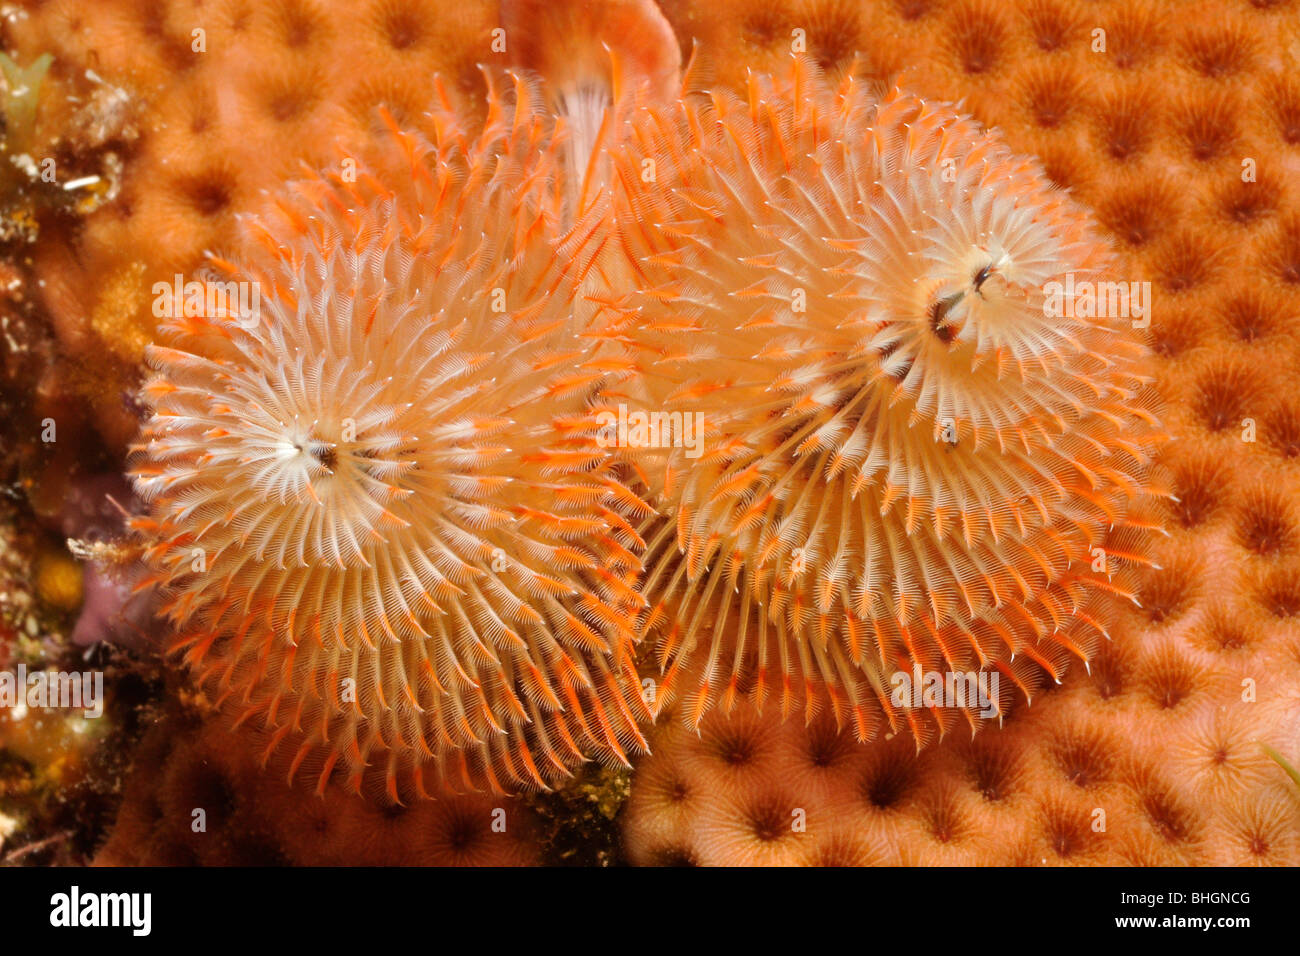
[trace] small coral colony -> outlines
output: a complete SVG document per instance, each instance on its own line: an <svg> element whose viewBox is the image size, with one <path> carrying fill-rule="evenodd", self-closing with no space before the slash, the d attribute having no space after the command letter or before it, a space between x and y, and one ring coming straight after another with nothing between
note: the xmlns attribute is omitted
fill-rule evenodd
<svg viewBox="0 0 1300 956"><path fill-rule="evenodd" d="M490 74L486 121L474 133L434 83L424 119L393 121L383 142L290 186L197 281L228 292L225 309L185 308L182 289L149 352L148 418L131 454L131 476L148 510L133 521L181 663L276 771L322 790L332 777L375 800L403 802L465 787L509 792L550 787L587 759L624 763L647 747L646 727L660 715L689 725L747 702L802 722L826 714L861 742L904 733L918 746L991 724L1106 642L1111 605L1130 599L1165 488L1152 460L1163 441L1141 321L1095 292L1127 286L1085 212L1040 171L951 107L846 79L833 85L797 53L782 73L751 76L746 93L702 93L654 3L550 4L506 4L499 41L521 49L518 71Z"/></svg>

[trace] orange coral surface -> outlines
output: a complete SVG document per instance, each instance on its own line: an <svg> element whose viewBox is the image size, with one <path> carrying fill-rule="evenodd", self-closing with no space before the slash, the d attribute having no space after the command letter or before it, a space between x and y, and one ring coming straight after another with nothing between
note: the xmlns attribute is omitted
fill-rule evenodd
<svg viewBox="0 0 1300 956"><path fill-rule="evenodd" d="M1173 498L1158 505L1167 536L1155 545L1156 567L1140 570L1136 605L1121 610L1089 662L969 742L961 726L919 755L907 734L860 744L819 717L809 725L740 703L731 717L710 713L698 737L671 719L653 729L621 818L628 857L636 863L875 863L1300 864L1300 796L1261 745L1300 762L1300 336L1300 216L1293 201L1300 160L1300 17L1296 2L1133 0L792 0L781 2L661 0L694 85L746 91L749 71L778 72L802 49L835 81L851 72L882 95L894 87L961 106L1020 155L1038 157L1047 176L1090 212L1118 253L1121 273L1153 284L1151 335ZM487 101L479 63L496 70L512 62L493 48L497 3L148 0L49 0L24 4L5 32L21 63L53 52L52 79L64 93L84 89L87 70L130 93L141 137L128 149L119 198L42 236L34 264L71 381L93 377L92 410L108 443L124 448L137 423L119 397L137 387L142 349L154 332L148 289L233 243L236 213L253 212L301 166L335 169L339 144L368 142L381 104L401 120L423 111L434 72L469 123ZM104 858L142 863L155 817L137 786ZM340 840L300 854L290 826L271 841L298 863L383 860L385 849ZM176 756L166 774L183 786L271 787L240 769L213 783ZM336 819L332 810L281 796L248 806ZM213 760L244 767L227 738L198 732ZM179 861L240 859L238 849L180 852ZM393 855L427 846L403 831L389 834ZM517 845L481 859L526 862L534 853Z"/></svg>

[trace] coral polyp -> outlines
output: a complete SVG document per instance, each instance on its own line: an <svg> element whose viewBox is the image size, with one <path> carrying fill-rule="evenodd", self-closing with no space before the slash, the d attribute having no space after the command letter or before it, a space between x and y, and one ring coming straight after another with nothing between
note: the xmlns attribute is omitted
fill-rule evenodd
<svg viewBox="0 0 1300 956"><path fill-rule="evenodd" d="M352 787L403 800L442 787L505 790L548 786L588 757L624 762L643 742L636 723L646 714L632 663L637 538L622 513L636 503L587 429L587 394L603 374L571 329L572 286L553 254L561 201L548 185L558 162L551 127L535 108L535 91L520 81L509 99L493 92L486 129L468 139L447 111L433 113L429 135L392 130L392 143L367 164L345 159L336 178L306 178L275 210L247 224L247 240L230 260L215 258L205 289L240 289L239 306L205 313L190 296L177 296L149 360L155 374L143 391L153 410L134 453L133 480L152 510L138 524L177 635L172 646L226 713L260 731L291 777L306 773L322 787L336 773Z"/></svg>
<svg viewBox="0 0 1300 956"><path fill-rule="evenodd" d="M867 740L883 717L894 732L907 724L919 743L950 728L955 711L975 723L1005 710L1013 685L1030 695L1044 674L1058 680L1071 657L1087 661L1107 628L1098 604L1108 594L1129 595L1128 569L1143 562L1147 502L1162 494L1150 467L1161 438L1147 369L1139 284L1116 284L1111 257L1081 208L1051 186L1041 170L952 109L897 92L878 102L850 79L833 90L802 60L781 77L752 79L747 99L719 92L672 109L632 111L612 217L634 254L603 266L611 291L632 283L639 291L610 297L611 322L624 322L644 374L624 387L626 400L702 418L705 438L697 461L683 447L665 450L664 500L674 519L648 532L646 628L655 629L667 700L689 679L685 716L695 724L715 702L776 693L784 710L830 708ZM916 707L895 674L977 672L999 673L1004 686L979 706ZM652 186L641 173L648 158L656 170Z"/></svg>

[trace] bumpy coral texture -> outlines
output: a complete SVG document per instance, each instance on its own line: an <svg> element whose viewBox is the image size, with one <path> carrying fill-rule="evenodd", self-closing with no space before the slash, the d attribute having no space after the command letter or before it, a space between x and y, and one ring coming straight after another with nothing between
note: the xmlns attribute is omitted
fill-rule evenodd
<svg viewBox="0 0 1300 956"><path fill-rule="evenodd" d="M1165 424L1175 437L1164 454L1175 497L1159 515L1171 536L1153 553L1158 566L1139 574L1138 601L1114 622L1097 658L991 735L943 741L913 765L906 740L849 753L843 784L854 782L849 824L829 818L800 837L790 829L792 808L811 805L817 794L736 776L732 804L773 799L773 843L757 839L744 811L715 801L708 810L670 809L655 781L686 768L687 753L702 749L677 728L663 727L650 742L655 755L640 766L625 830L635 860L661 861L1023 862L1297 864L1300 802L1259 746L1266 742L1294 758L1300 649L1295 500L1300 484L1295 377L1298 344L1287 320L1300 306L1297 232L1288 180L1300 167L1300 89L1294 81L1300 25L1294 3L1043 2L910 2L705 5L665 0L664 7L680 36L699 36L714 76L743 89L745 68L766 68L788 56L792 29L805 28L809 50L833 75L847 71L856 49L859 75L884 87L896 81L940 99L962 102L1016 151L1041 158L1050 177L1093 211L1122 257L1121 272L1154 283L1152 335ZM818 738L787 729L783 751L793 760ZM1091 829L1097 807L1109 812L1106 833ZM705 740L727 725L712 717L705 724ZM1094 50L1094 29L1105 30L1105 49ZM1244 159L1251 159L1256 181L1243 181Z"/></svg>
<svg viewBox="0 0 1300 956"><path fill-rule="evenodd" d="M1300 730L1294 688L1273 680L1263 690L1272 702L1222 704L1238 689L1235 672L1215 679L1197 662L1156 649L1127 662L1106 661L1107 681L1126 681L1125 688L1079 676L998 731L946 741L919 754L905 734L864 747L823 718L806 727L742 702L726 720L718 711L706 718L698 735L676 721L656 728L652 755L641 761L622 823L631 861L641 865L1056 865L1179 866L1295 865L1300 855L1295 787L1259 747L1260 728ZM1188 697L1173 704L1159 694L1162 680L1183 683ZM1171 747L1167 734L1175 727L1183 731Z"/></svg>
<svg viewBox="0 0 1300 956"><path fill-rule="evenodd" d="M119 197L73 226L48 222L36 254L42 296L58 333L68 382L91 379L99 430L114 448L125 448L136 426L127 397L138 387L141 352L156 326L149 291L153 283L202 268L205 250L223 250L236 240L235 214L255 207L263 191L277 191L307 163L313 169L338 168L340 144L355 155L382 127L376 116L381 105L406 125L430 107L430 79L438 75L462 118L473 125L482 119L486 88L480 65L499 68L510 62L491 46L499 15L495 0L473 0L452 4L423 0L368 0L360 4L315 0L24 0L2 24L7 47L53 54L54 60L38 128L59 129L67 111L61 104L82 102L94 90L86 70L121 87L128 97L139 140L120 146L126 160Z"/></svg>
<svg viewBox="0 0 1300 956"><path fill-rule="evenodd" d="M572 293L552 251L558 212L547 189L555 160L529 88L520 82L510 109L495 92L483 135L466 139L450 114L435 113L431 140L395 131L394 157L336 181L310 180L292 187L275 213L253 221L237 266L217 259L222 278L261 290L261 310L213 317L188 299L147 356L156 373L143 392L154 408L136 450L133 477L151 512L138 522L177 634L172 645L220 704L268 734L267 750L286 750L291 767L325 783L337 765L360 790L367 766L392 799L438 787L542 788L588 756L618 762L644 743L636 724L646 714L632 660L636 536L619 512L632 499L584 428L585 393L602 374L570 327Z"/></svg>
<svg viewBox="0 0 1300 956"><path fill-rule="evenodd" d="M718 698L729 707L745 683L758 704L773 693L784 713L827 706L863 740L874 737L883 711L890 731L907 724L920 744L951 727L953 710L926 713L890 699L894 672L995 670L1009 690L991 705L1000 715L1016 686L1030 696L1045 674L1058 681L1071 659L1091 659L1112 611L1096 595L1131 596L1131 567L1146 562L1145 532L1154 527L1151 463L1161 441L1144 337L1130 311L1099 308L1084 298L1045 299L1051 282L1083 289L1120 278L1083 210L968 118L907 94L877 100L851 78L835 91L801 58L774 79L753 78L747 100L716 93L704 107L646 109L631 117L616 181L633 185L612 218L631 259L601 266L642 367L624 391L630 404L702 418L703 455L696 461L671 453L662 495L671 520L648 532L647 616L667 668L661 703L680 689L691 697L683 713L694 725Z"/></svg>
<svg viewBox="0 0 1300 956"><path fill-rule="evenodd" d="M340 865L469 866L525 866L537 864L533 821L527 809L514 800L485 794L447 795L437 802L423 801L408 807L370 804L332 783L319 798L305 799L300 789L264 772L248 750L232 746L221 725L177 713L160 720L141 743L114 831L93 860L97 866L336 866Z"/></svg>
<svg viewBox="0 0 1300 956"><path fill-rule="evenodd" d="M958 103L1090 208L1123 257L1121 273L1151 279L1158 294L1152 326L1164 423L1178 437L1166 454L1176 496L1162 516L1171 536L1139 583L1141 604L1114 623L1088 673L1081 667L996 734L980 734L968 760L961 730L914 762L907 737L849 750L873 782L866 812L897 821L873 854L838 852L815 857L827 861L1008 860L1007 847L926 837L956 832L947 823L1003 821L1022 862L1071 858L1069 847L1096 847L1074 859L1299 863L1295 797L1277 784L1282 771L1260 760L1258 742L1269 741L1295 760L1294 689L1300 678L1300 560L1294 504L1300 485L1300 409L1295 400L1296 338L1289 318L1300 311L1300 224L1291 210L1300 162L1300 22L1294 0L1100 0L785 0L778 2L660 0L685 56L699 43L701 83L744 92L747 72L786 69L796 28L832 81L851 71L883 93L897 82L929 99ZM370 130L375 103L424 109L430 75L440 68L470 107L483 98L474 64L487 58L496 4L385 0L364 4L290 0L268 4L49 0L22 4L30 16L4 24L20 63L55 52L50 85L71 85L88 68L127 85L143 106L143 138L126 165L124 200L103 207L61 244L43 229L37 267L65 348L93 356L110 326L87 319L125 307L140 329L150 329L148 283L199 267L203 250L228 244L235 210L249 208L261 188L276 188L303 157L316 167L336 163L334 127L321 118L342 103L355 130ZM752 860L753 840L714 841L706 852L680 828L649 840L654 766L670 766L682 726L671 722L637 775L626 833L633 859ZM1090 779L1117 780L1102 751L1147 769L1123 778L1121 804L1107 802L1109 826L1141 834L1136 854L1092 830ZM134 427L118 404L142 335L109 333L109 349L124 357L95 412L123 445ZM1017 798L997 808L999 767L1012 767ZM208 53L190 54L190 29L198 18L208 27ZM796 722L781 726L794 754L814 739ZM720 809L716 816L733 834L747 825L741 813ZM733 803L767 792L736 778ZM813 797L777 803L781 825ZM1006 737L1005 761L976 759ZM357 82L356 62L386 63ZM1256 683L1257 703L1242 701L1245 680ZM1256 182L1241 180L1246 158L1254 161ZM850 825L839 845L860 846Z"/></svg>

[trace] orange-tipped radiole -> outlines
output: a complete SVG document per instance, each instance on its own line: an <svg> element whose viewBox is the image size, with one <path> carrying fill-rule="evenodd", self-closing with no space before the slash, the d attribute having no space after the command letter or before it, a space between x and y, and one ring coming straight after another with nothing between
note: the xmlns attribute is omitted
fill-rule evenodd
<svg viewBox="0 0 1300 956"><path fill-rule="evenodd" d="M921 743L961 722L1000 717L1012 698L1062 674L1071 658L1087 661L1105 633L1104 598L1128 595L1127 571L1145 559L1148 500L1163 493L1150 470L1161 436L1145 362L1143 289L1111 273L1112 260L1080 207L1051 186L1041 170L952 109L896 92L878 103L850 79L832 91L806 62L797 60L784 78L753 78L748 97L687 98L680 108L632 110L623 131L610 225L630 254L606 257L600 267L610 295L603 318L631 341L640 369L617 393L630 409L663 415L660 428L627 433L643 464L663 456L661 492L671 519L647 530L646 628L653 630L665 677L658 704L684 695L682 712L691 724L743 692L810 716L825 706L861 737L906 729ZM952 674L997 676L986 699L932 703L914 683L935 674L950 689ZM679 412L703 431L694 449L672 435Z"/></svg>
<svg viewBox="0 0 1300 956"><path fill-rule="evenodd" d="M528 83L518 82L509 101L493 92L485 132L469 140L446 110L432 114L428 136L394 130L392 149L366 164L345 160L336 179L309 178L248 230L248 243L204 287L253 290L224 314L178 305L149 361L157 374L144 391L154 409L135 452L134 481L152 510L140 524L177 633L173 648L231 717L265 736L266 749L292 775L321 782L339 774L353 787L403 801L441 787L509 790L550 785L586 758L621 761L644 744L637 723L647 715L632 665L639 540L624 514L636 503L593 438L587 397L604 375L572 328L572 286L553 253L562 200L547 184L560 161L553 131Z"/></svg>

